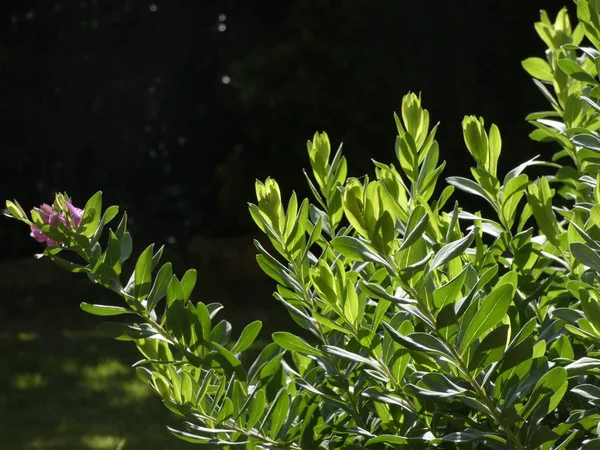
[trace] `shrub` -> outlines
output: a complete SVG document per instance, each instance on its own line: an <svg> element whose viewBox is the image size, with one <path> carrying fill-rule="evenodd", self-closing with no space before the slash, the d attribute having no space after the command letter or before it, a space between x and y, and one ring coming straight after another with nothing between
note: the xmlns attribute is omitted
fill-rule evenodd
<svg viewBox="0 0 600 450"><path fill-rule="evenodd" d="M113 205L103 212L100 192L91 198L81 212L61 193L52 205L33 210L29 219L17 202L6 202L12 216L30 225L36 239L48 245L43 254L71 272L80 272L123 297L124 306L81 304L83 310L100 316L133 315L134 323L102 323L99 329L117 339L134 341L144 358L135 364L137 374L156 391L168 408L183 419L182 428L170 432L187 441L229 447L298 449L425 448L500 448L533 449L598 448L600 425L600 154L599 116L600 1L578 0L579 27L572 29L565 9L551 22L544 11L535 28L548 47L545 59L531 57L522 63L553 109L527 116L536 129L530 137L560 145L549 163L533 158L500 177L497 166L502 144L499 129L476 117L466 117L462 124L466 146L475 161L471 179L451 176L441 193L436 187L444 166L429 115L415 93L404 97L400 116L395 116L398 135L395 148L399 166L375 162L375 177L349 178L341 148L333 154L327 134L316 134L307 146L312 172L306 177L316 201L299 201L293 192L285 206L276 181L256 182L257 203L249 206L251 215L277 253L272 255L257 241L257 264L278 283L275 296L310 337L306 339L285 331L273 333L273 340L249 363L249 350L261 329L259 321L248 324L233 343L230 323L215 318L222 305L190 301L197 274L191 269L178 279L169 262L160 266L162 250L151 245L141 253L129 278L121 270L133 250L125 213L116 229L109 229L105 247L99 243L106 227L119 211ZM455 188L482 198L494 213L490 218L449 203ZM526 171L534 165L549 173L531 181ZM579 47L585 37L594 47Z"/></svg>

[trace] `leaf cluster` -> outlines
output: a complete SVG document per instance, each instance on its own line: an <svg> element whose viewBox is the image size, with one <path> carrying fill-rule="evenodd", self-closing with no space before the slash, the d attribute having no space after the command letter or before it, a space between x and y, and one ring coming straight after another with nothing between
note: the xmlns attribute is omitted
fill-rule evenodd
<svg viewBox="0 0 600 450"><path fill-rule="evenodd" d="M294 449L429 448L492 448L539 449L596 448L600 443L600 192L600 1L578 0L578 25L574 30L564 9L553 23L544 11L535 28L548 47L545 58L529 58L522 63L553 109L529 115L534 140L556 142L560 149L546 162L538 158L525 161L501 177L497 170L503 144L498 126L486 127L483 118L466 117L462 124L466 148L473 157L472 178L449 177L442 189L440 179L444 166L431 117L416 94L405 95L396 123L395 164L374 161L375 177L350 178L341 148L333 152L328 135L317 133L307 146L311 170L304 172L314 198L300 201L294 192L286 202L273 178L256 183L256 203L248 205L251 216L270 242L273 253L256 241L258 265L278 284L274 296L310 337L279 331L255 358L249 352L261 328L260 322L250 323L234 341L230 323L215 319L222 305L190 301L197 275L192 269L178 279L169 263L160 265L162 249L146 248L137 259L133 273L123 279L122 265L130 257L132 245L125 214L116 228L109 230L106 247L99 245L104 228L118 213L112 206L101 216L101 193L97 194L85 205L82 231L47 227L42 229L64 246L47 248L44 254L71 272L85 272L91 280L119 293L126 306L80 305L85 311L102 316L134 314L135 323L103 323L100 330L117 339L134 341L144 358L135 364L138 375L157 391L166 406L182 418L182 427L171 432L186 441L229 447ZM479 197L494 210L491 218L451 202L455 188ZM10 213L19 220L28 220L17 203L7 202ZM540 166L548 173L533 180L526 172L530 166ZM63 252L73 252L80 263L58 256ZM580 46L586 37L593 47Z"/></svg>

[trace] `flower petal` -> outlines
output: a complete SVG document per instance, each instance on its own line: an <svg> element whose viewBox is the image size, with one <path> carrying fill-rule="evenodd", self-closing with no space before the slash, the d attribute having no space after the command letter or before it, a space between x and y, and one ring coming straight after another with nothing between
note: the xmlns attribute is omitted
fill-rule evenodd
<svg viewBox="0 0 600 450"><path fill-rule="evenodd" d="M36 241L41 242L46 242L48 238L45 234L43 234L40 228L33 226L30 227L31 231L31 237L33 237Z"/></svg>

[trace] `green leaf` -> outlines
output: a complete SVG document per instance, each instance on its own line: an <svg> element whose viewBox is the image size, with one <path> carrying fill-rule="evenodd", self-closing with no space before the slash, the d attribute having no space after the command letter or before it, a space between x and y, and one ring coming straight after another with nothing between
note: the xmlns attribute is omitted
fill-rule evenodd
<svg viewBox="0 0 600 450"><path fill-rule="evenodd" d="M361 235L365 237L368 236L368 231L366 228L365 218L363 214L363 195L364 193L362 184L355 178L349 178L343 190L343 209L346 217L350 223L357 231Z"/></svg>
<svg viewBox="0 0 600 450"><path fill-rule="evenodd" d="M561 111L561 110L560 106L556 100L545 85L543 83L536 79L532 80L536 86L553 107L558 110Z"/></svg>
<svg viewBox="0 0 600 450"><path fill-rule="evenodd" d="M303 339L292 334L288 332L275 332L272 336L274 342L278 344L281 347L286 350L293 351L315 356L322 356L322 353L320 351L309 344Z"/></svg>
<svg viewBox="0 0 600 450"><path fill-rule="evenodd" d="M569 378L579 375L591 373L595 373L596 374L600 372L600 359L586 357L582 357L564 367L567 370Z"/></svg>
<svg viewBox="0 0 600 450"><path fill-rule="evenodd" d="M111 229L109 232L109 237L106 251L104 257L104 262L113 269L118 276L121 272L121 264L120 262L121 250L119 242L116 236Z"/></svg>
<svg viewBox="0 0 600 450"><path fill-rule="evenodd" d="M581 396L595 405L600 407L600 387L594 385L588 384L580 384L572 389L570 392Z"/></svg>
<svg viewBox="0 0 600 450"><path fill-rule="evenodd" d="M161 299L166 295L169 284L173 276L172 265L170 262L163 265L159 270L155 278L154 283L147 297L147 311L153 311Z"/></svg>
<svg viewBox="0 0 600 450"><path fill-rule="evenodd" d="M440 399L452 397L459 395L467 391L467 389L461 387L454 383L447 377L439 373L425 373L421 378L419 384L415 385L411 385L412 389L415 391L416 395L433 398L440 398ZM422 387L421 385L425 385L427 389Z"/></svg>
<svg viewBox="0 0 600 450"><path fill-rule="evenodd" d="M326 345L327 346L323 346L323 349L326 353L341 357L359 363L363 363L379 369L377 363L357 354L338 347Z"/></svg>
<svg viewBox="0 0 600 450"><path fill-rule="evenodd" d="M353 283L347 281L344 291L344 296L343 311L345 319L354 326L358 324L362 318L361 307L359 299ZM364 306L362 309L364 313Z"/></svg>
<svg viewBox="0 0 600 450"><path fill-rule="evenodd" d="M412 183L416 183L418 176L418 171L419 167L418 160L418 151L413 137L408 132L396 137L395 151L398 160L407 177Z"/></svg>
<svg viewBox="0 0 600 450"><path fill-rule="evenodd" d="M545 407L545 411L544 415L554 410L562 399L568 388L567 375L567 370L562 367L554 367L540 378L536 384L530 397L520 414L523 419L527 419L532 412L539 406L542 401L547 400Z"/></svg>
<svg viewBox="0 0 600 450"><path fill-rule="evenodd" d="M576 145L592 150L596 152L600 152L600 138L589 134L579 134L571 137L571 142Z"/></svg>
<svg viewBox="0 0 600 450"><path fill-rule="evenodd" d="M211 331L211 341L215 342L224 347L228 344L230 339L232 327L230 323L225 320L221 320Z"/></svg>
<svg viewBox="0 0 600 450"><path fill-rule="evenodd" d="M422 237L429 220L429 216L426 211L421 205L417 205L412 211L408 222L406 226L406 231L400 250L403 250L409 247Z"/></svg>
<svg viewBox="0 0 600 450"><path fill-rule="evenodd" d="M418 302L413 299L405 297L398 297L387 292L379 285L374 283L370 283L360 279L359 284L361 291L372 298L390 301L396 303L416 304Z"/></svg>
<svg viewBox="0 0 600 450"><path fill-rule="evenodd" d="M505 220L510 228L514 222L516 210L526 190L529 180L528 176L525 174L521 174L509 180L503 187L501 198L501 209L504 220Z"/></svg>
<svg viewBox="0 0 600 450"><path fill-rule="evenodd" d="M527 190L527 196L528 204L532 211L537 224L540 230L555 246L560 248L560 244L558 241L558 236L561 232L560 226L553 211L552 202L554 191L550 188L549 183L546 177L541 177L537 184L529 184Z"/></svg>
<svg viewBox="0 0 600 450"><path fill-rule="evenodd" d="M46 253L49 258L60 267L63 269L73 273L89 273L91 268L77 264L59 257L54 254L50 253L47 248Z"/></svg>
<svg viewBox="0 0 600 450"><path fill-rule="evenodd" d="M577 261L586 266L592 269L598 273L600 273L600 255L587 245L583 243L575 242L570 245L571 252Z"/></svg>
<svg viewBox="0 0 600 450"><path fill-rule="evenodd" d="M181 299L177 299L169 304L163 317L165 321L166 329L182 343L188 347L194 343L191 342L192 332L192 318L190 317L193 313L187 310L182 300Z"/></svg>
<svg viewBox="0 0 600 450"><path fill-rule="evenodd" d="M564 58L562 59L558 59L557 62L558 66L568 75L577 80L596 85L597 83L594 77L593 77L579 66L576 62L570 59Z"/></svg>
<svg viewBox="0 0 600 450"><path fill-rule="evenodd" d="M349 258L355 261L359 261L363 262L366 261L373 262L384 265L386 267L392 269L388 262L376 253L374 249L364 242L354 237L348 236L343 236L332 239L331 243L336 251Z"/></svg>
<svg viewBox="0 0 600 450"><path fill-rule="evenodd" d="M466 428L464 431L451 433L442 437L442 440L448 442L468 442L484 440L493 440L501 443L506 444L506 441L501 435L487 431L483 431L471 428Z"/></svg>
<svg viewBox="0 0 600 450"><path fill-rule="evenodd" d="M438 267L447 263L453 259L463 254L473 241L475 236L479 231L479 227L474 227L466 236L456 241L451 242L438 251L433 260L429 269L430 272Z"/></svg>
<svg viewBox="0 0 600 450"><path fill-rule="evenodd" d="M153 329L145 328L144 329L120 323L105 322L100 324L98 327L99 331L103 334L114 339L127 341L141 339L147 339L156 335L156 333Z"/></svg>
<svg viewBox="0 0 600 450"><path fill-rule="evenodd" d="M103 305L91 304L83 302L80 306L82 310L91 314L99 316L112 316L124 314L132 314L133 311L122 307Z"/></svg>
<svg viewBox="0 0 600 450"><path fill-rule="evenodd" d="M201 329L199 333L199 337L201 335L205 343L206 342L210 342L211 325L211 321L210 314L205 303L199 302L196 306L196 313L200 322ZM175 277L172 278L176 281Z"/></svg>
<svg viewBox="0 0 600 450"><path fill-rule="evenodd" d="M6 200L6 207L9 212L8 216L24 222L28 224L32 224L31 223L23 209L16 200L12 201Z"/></svg>
<svg viewBox="0 0 600 450"><path fill-rule="evenodd" d="M530 337L525 339L517 345L513 346L513 342L518 338L514 339L509 346L502 359L500 366L497 371L500 374L496 380L495 392L497 398L502 398L503 392L506 392L507 387L517 385L529 372L532 365L533 349L533 338Z"/></svg>
<svg viewBox="0 0 600 450"><path fill-rule="evenodd" d="M112 205L106 209L102 217L103 225L106 225L112 221L117 215L119 211L119 207L115 205Z"/></svg>
<svg viewBox="0 0 600 450"><path fill-rule="evenodd" d="M543 81L551 82L555 79L551 68L549 64L544 60L540 58L536 57L531 57L522 61L522 65L525 70L533 77L539 79Z"/></svg>
<svg viewBox="0 0 600 450"><path fill-rule="evenodd" d="M518 176L528 167L538 165L543 165L548 164L542 161L536 161L539 156L535 156L535 157L521 164L508 172L503 181L503 185L506 186L510 180Z"/></svg>
<svg viewBox="0 0 600 450"><path fill-rule="evenodd" d="M278 369L284 350L275 343L270 343L263 349L248 371L248 382L252 384L259 380L257 377L261 378L270 376L269 370L264 371L268 365L271 370L273 364L273 371Z"/></svg>
<svg viewBox="0 0 600 450"><path fill-rule="evenodd" d="M507 337L509 330L509 325L501 325L485 336L475 349L471 358L470 358L468 367L470 371L485 369L488 365L501 360L506 349L507 343Z"/></svg>
<svg viewBox="0 0 600 450"><path fill-rule="evenodd" d="M326 317L314 311L312 314L315 320L322 325L333 330L339 331L345 334L351 334L351 331L345 328L341 325Z"/></svg>
<svg viewBox="0 0 600 450"><path fill-rule="evenodd" d="M183 431L167 426L167 429L175 436L183 441L188 442L195 444L208 444L215 439L211 436L202 436Z"/></svg>
<svg viewBox="0 0 600 450"><path fill-rule="evenodd" d="M87 202L84 208L81 224L79 232L90 239L95 233L100 223L101 218L102 200L102 192L99 191L91 197Z"/></svg>
<svg viewBox="0 0 600 450"><path fill-rule="evenodd" d="M122 265L131 255L132 251L132 240L130 235L127 231L119 240L120 250L120 256L119 260Z"/></svg>
<svg viewBox="0 0 600 450"><path fill-rule="evenodd" d="M264 389L259 389L254 396L251 402L249 410L247 423L246 425L247 429L252 429L260 419L265 412L266 400L266 395Z"/></svg>
<svg viewBox="0 0 600 450"><path fill-rule="evenodd" d="M464 284L467 273L468 266L464 266L466 267L455 277L447 283L433 291L433 300L436 308L441 309L448 304L456 302L461 293L461 290Z"/></svg>
<svg viewBox="0 0 600 450"><path fill-rule="evenodd" d="M485 191L486 190L474 181L461 177L449 177L445 180L451 185L456 187L461 190L466 192L472 194L479 196L483 198L495 209L497 209L496 201Z"/></svg>
<svg viewBox="0 0 600 450"><path fill-rule="evenodd" d="M396 435L383 434L370 439L364 444L367 446L380 443L384 443L396 445L404 445L410 443L408 438Z"/></svg>
<svg viewBox="0 0 600 450"><path fill-rule="evenodd" d="M140 300L147 296L151 290L152 276L152 259L154 246L152 243L144 250L138 259L135 267L134 278L133 295L136 299Z"/></svg>
<svg viewBox="0 0 600 450"><path fill-rule="evenodd" d="M503 318L506 314L510 305L514 292L513 286L508 283L504 283L494 288L491 293L486 296L472 320L467 323L462 323L462 328L466 327L461 344L461 352L464 354L472 343L478 338L496 326Z"/></svg>
<svg viewBox="0 0 600 450"><path fill-rule="evenodd" d="M196 284L197 276L197 271L194 269L190 269L185 272L180 283L184 294L183 299L188 301Z"/></svg>
<svg viewBox="0 0 600 450"><path fill-rule="evenodd" d="M252 345L259 334L262 327L262 323L257 320L247 325L242 332L238 339L236 343L231 349L231 353L241 353Z"/></svg>
<svg viewBox="0 0 600 450"><path fill-rule="evenodd" d="M184 295L183 291L181 287L181 284L175 275L173 275L168 285L167 290L167 308L169 308L174 302L178 300L183 301Z"/></svg>
<svg viewBox="0 0 600 450"><path fill-rule="evenodd" d="M246 373L244 368L239 360L235 355L225 348L216 342L211 343L218 352L230 366L229 368L226 368L226 370L234 370L238 378L244 381L246 378Z"/></svg>
<svg viewBox="0 0 600 450"><path fill-rule="evenodd" d="M281 393L270 414L271 426L269 431L269 435L272 439L276 439L278 434L286 420L290 407L290 401L288 393L283 389Z"/></svg>
<svg viewBox="0 0 600 450"><path fill-rule="evenodd" d="M452 358L452 354L448 347L435 336L425 333L418 332L407 335L404 335L395 330L393 326L386 322L381 322L390 333L392 339L407 349L419 352L423 351L440 355L447 357Z"/></svg>

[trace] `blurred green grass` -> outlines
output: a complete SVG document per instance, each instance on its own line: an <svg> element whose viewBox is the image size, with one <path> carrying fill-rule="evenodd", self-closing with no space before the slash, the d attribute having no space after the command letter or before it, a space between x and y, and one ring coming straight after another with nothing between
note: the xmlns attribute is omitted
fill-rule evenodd
<svg viewBox="0 0 600 450"><path fill-rule="evenodd" d="M92 284L84 277L65 273L49 285L15 289L1 289L0 294L0 414L0 449L15 450L67 450L71 449L98 450L153 450L190 448L191 444L180 441L168 432L166 425L178 426L178 419L163 406L159 397L136 377L131 365L140 359L133 343L114 341L98 334L96 328L103 318L90 316L78 308L80 301L107 304L119 304L119 298ZM257 318L265 322L261 338L267 338L273 330L289 327L290 320L282 306L272 299L273 283L264 278L224 277L218 274L200 274L196 290L196 300L222 302L226 309L219 315L233 323L235 335L244 325Z"/></svg>

